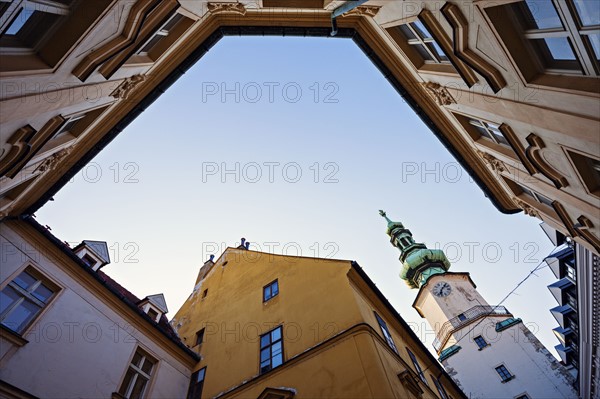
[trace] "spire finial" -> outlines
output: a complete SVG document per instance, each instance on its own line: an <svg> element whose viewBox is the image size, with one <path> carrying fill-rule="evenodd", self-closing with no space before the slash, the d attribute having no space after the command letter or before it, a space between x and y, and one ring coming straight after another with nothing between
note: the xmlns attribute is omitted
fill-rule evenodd
<svg viewBox="0 0 600 399"><path fill-rule="evenodd" d="M386 212L382 210L379 210L379 214L383 217L389 222L387 223L391 223L391 221L387 216Z"/></svg>

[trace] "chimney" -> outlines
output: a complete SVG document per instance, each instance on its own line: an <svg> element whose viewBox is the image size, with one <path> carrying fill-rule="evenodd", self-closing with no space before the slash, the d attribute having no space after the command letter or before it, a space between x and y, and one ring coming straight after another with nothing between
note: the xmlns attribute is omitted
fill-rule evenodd
<svg viewBox="0 0 600 399"><path fill-rule="evenodd" d="M197 277L196 284L204 278L214 264L214 259L215 255L211 254L208 259L203 265L200 269Z"/></svg>
<svg viewBox="0 0 600 399"><path fill-rule="evenodd" d="M241 240L241 244L236 248L239 249L248 249L249 243L246 242L246 239L242 237Z"/></svg>

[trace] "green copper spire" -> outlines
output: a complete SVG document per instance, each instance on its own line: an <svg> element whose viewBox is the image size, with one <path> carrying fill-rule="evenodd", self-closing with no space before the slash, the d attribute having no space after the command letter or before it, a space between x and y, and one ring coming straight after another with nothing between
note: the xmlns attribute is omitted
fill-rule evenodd
<svg viewBox="0 0 600 399"><path fill-rule="evenodd" d="M418 288L424 284L430 277L436 274L445 273L450 267L450 263L447 259L443 251L438 249L429 249L422 243L415 243L411 231L406 229L402 223L391 221L383 210L379 210L379 214L387 220L387 234L391 237L390 242L402 252L399 258L403 265L400 277L412 288Z"/></svg>

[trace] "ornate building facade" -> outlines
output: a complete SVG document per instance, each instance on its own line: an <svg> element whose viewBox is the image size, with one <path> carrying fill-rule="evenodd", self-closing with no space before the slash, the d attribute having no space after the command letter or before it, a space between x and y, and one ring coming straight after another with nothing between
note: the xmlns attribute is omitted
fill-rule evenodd
<svg viewBox="0 0 600 399"><path fill-rule="evenodd" d="M24 0L0 3L0 120L2 132L0 144L0 218L32 214L225 35L287 35L351 37L476 181L499 210L506 213L524 212L540 219L594 252L600 252L599 189L600 185L599 80L600 16L591 2L571 0L423 1L416 2L307 0L303 1L263 0L216 2L201 0L97 0L90 2L71 0Z"/></svg>
<svg viewBox="0 0 600 399"><path fill-rule="evenodd" d="M431 327L437 332L433 346L443 366L469 398L516 398L520 399L545 398L573 398L578 397L575 386L575 380L568 370L555 359L528 328L504 306L489 304L477 290L468 273L449 272L450 264L442 250L427 248L424 244L415 242L411 232L400 223L389 220L384 212L380 211L387 221L387 233L391 238L391 243L401 251L400 260L403 266L400 276L410 288L419 289L413 306L422 317L426 318Z"/></svg>

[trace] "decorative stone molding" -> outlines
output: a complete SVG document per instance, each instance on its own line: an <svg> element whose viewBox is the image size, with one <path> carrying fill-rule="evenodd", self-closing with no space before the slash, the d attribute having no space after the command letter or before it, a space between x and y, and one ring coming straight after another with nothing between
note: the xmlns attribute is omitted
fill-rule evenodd
<svg viewBox="0 0 600 399"><path fill-rule="evenodd" d="M594 226L590 219L583 215L580 215L577 219L578 223L574 223L564 206L559 201L553 201L552 205L560 220L562 221L571 237L581 237L594 247L595 251L600 254L600 240L591 230Z"/></svg>
<svg viewBox="0 0 600 399"><path fill-rule="evenodd" d="M522 145L518 137L512 129L504 123L499 126L499 129L505 137L512 148L521 161L524 166L531 175L540 173L549 179L558 189L568 186L568 182L566 178L545 161L541 154L545 146L543 140L532 132L526 139L529 146L526 148Z"/></svg>
<svg viewBox="0 0 600 399"><path fill-rule="evenodd" d="M349 16L362 16L375 17L381 7L379 6L359 6L341 15L344 17Z"/></svg>
<svg viewBox="0 0 600 399"><path fill-rule="evenodd" d="M517 205L522 209L526 215L528 215L532 217L540 218L540 216L537 210L525 202L515 197L514 200Z"/></svg>
<svg viewBox="0 0 600 399"><path fill-rule="evenodd" d="M454 54L454 48L452 39L449 37L439 19L439 15L435 15L430 11L425 8L423 8L418 16L419 19L431 34L436 42L442 49L451 62L455 69L469 88L476 84L479 80L473 69Z"/></svg>
<svg viewBox="0 0 600 399"><path fill-rule="evenodd" d="M422 82L421 84L427 91L434 100L441 106L456 103L456 102L449 92L446 87L434 82Z"/></svg>
<svg viewBox="0 0 600 399"><path fill-rule="evenodd" d="M136 75L128 77L109 95L119 100L127 99L131 92L134 91L137 85L145 80L147 78L143 75Z"/></svg>
<svg viewBox="0 0 600 399"><path fill-rule="evenodd" d="M227 13L233 13L242 15L246 15L246 9L242 3L220 2L210 2L212 3L207 3L207 7L208 11L212 14Z"/></svg>
<svg viewBox="0 0 600 399"><path fill-rule="evenodd" d="M491 168L493 170L498 173L504 172L507 170L505 164L490 154L479 150L477 150L478 155L483 158L483 159Z"/></svg>
<svg viewBox="0 0 600 399"><path fill-rule="evenodd" d="M527 157L540 173L547 177L558 189L568 186L568 180L563 176L550 165L546 161L541 155L541 151L546 146L541 138L533 133L531 133L525 140L530 144L525 151Z"/></svg>
<svg viewBox="0 0 600 399"><path fill-rule="evenodd" d="M457 5L447 1L441 9L442 13L453 29L453 49L457 57L474 70L481 74L492 89L496 93L506 86L506 81L498 69L497 69L469 47L469 38L468 33L469 25L467 19Z"/></svg>
<svg viewBox="0 0 600 399"><path fill-rule="evenodd" d="M73 147L74 146L70 146L59 151L53 154L47 158L42 161L34 170L32 174L39 171L39 172L43 173L50 170L54 170L59 163L72 151Z"/></svg>
<svg viewBox="0 0 600 399"><path fill-rule="evenodd" d="M65 119L60 115L52 118L38 131L29 125L26 125L18 130L11 136L7 142L11 147L0 161L0 177L6 176L13 179L18 173L41 148L45 143L49 141L65 122Z"/></svg>
<svg viewBox="0 0 600 399"><path fill-rule="evenodd" d="M71 73L83 82L99 67L99 72L108 80L136 50L137 46L149 39L176 10L180 6L176 0L138 0L131 8L126 20L123 30L120 35L88 53Z"/></svg>

